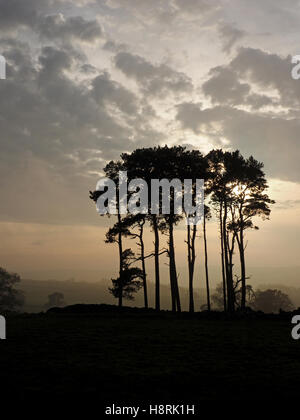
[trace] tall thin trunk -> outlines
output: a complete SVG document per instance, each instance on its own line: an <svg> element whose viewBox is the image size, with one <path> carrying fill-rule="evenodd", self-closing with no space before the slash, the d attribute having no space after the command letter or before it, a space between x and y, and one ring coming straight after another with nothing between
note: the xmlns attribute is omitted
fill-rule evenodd
<svg viewBox="0 0 300 420"><path fill-rule="evenodd" d="M191 264L192 282L194 278L194 271L196 255L195 252L195 244L197 229L197 225L193 225L192 236L191 241L192 239L191 246L192 244L191 253Z"/></svg>
<svg viewBox="0 0 300 420"><path fill-rule="evenodd" d="M191 243L190 226L188 223L187 228L187 242L188 260L188 264L189 284L189 312L194 312L194 307L193 288L193 280L191 270Z"/></svg>
<svg viewBox="0 0 300 420"><path fill-rule="evenodd" d="M206 226L206 218L204 213L203 226L203 231L204 247L205 267L206 284L207 296L207 310L209 311L211 310L210 297L209 275L208 270L208 258L207 245Z"/></svg>
<svg viewBox="0 0 300 420"><path fill-rule="evenodd" d="M154 249L155 269L155 308L158 312L160 309L160 281L159 260L159 232L158 228L156 215L153 215L152 219L154 235L155 239L154 242Z"/></svg>
<svg viewBox="0 0 300 420"><path fill-rule="evenodd" d="M176 298L175 294L174 275L174 265L173 267L171 252L172 252L171 239L171 234L169 234L169 248L168 252L169 262L169 270L170 286L171 298L172 312L176 312Z"/></svg>
<svg viewBox="0 0 300 420"><path fill-rule="evenodd" d="M223 210L222 203L220 203L220 211L219 215L220 221L220 228L221 248L221 259L223 287L223 296L224 312L228 311L227 310L227 301L226 284L225 267L224 258L224 254L223 235L223 214L222 216Z"/></svg>
<svg viewBox="0 0 300 420"><path fill-rule="evenodd" d="M142 268L143 278L144 301L144 303L145 308L148 308L148 300L147 285L147 281L146 276L147 276L146 272L145 261L145 250L143 236L143 230L144 224L145 222L143 221L140 225L140 232L139 236L140 244L140 251Z"/></svg>
<svg viewBox="0 0 300 420"><path fill-rule="evenodd" d="M230 279L233 285L233 258L235 243L235 234L232 235L231 242L231 246L229 243L229 234L227 234L227 244L229 259L229 268L228 266Z"/></svg>
<svg viewBox="0 0 300 420"><path fill-rule="evenodd" d="M176 310L181 313L181 307L179 291L177 276L176 268L175 255L174 243L173 228L173 224L172 220L169 220L169 259L170 281L171 286L172 306L172 311L176 313Z"/></svg>
<svg viewBox="0 0 300 420"><path fill-rule="evenodd" d="M245 310L246 306L246 277L245 262L245 258L243 245L241 245L240 254L241 275L241 286L242 290L241 299L241 310Z"/></svg>
<svg viewBox="0 0 300 420"><path fill-rule="evenodd" d="M190 312L194 312L194 293L193 288L194 270L196 254L195 253L195 241L196 237L197 227L196 225L193 225L192 235L191 232L191 228L189 224L187 226L187 241L188 257L188 261L189 283L189 310Z"/></svg>
<svg viewBox="0 0 300 420"><path fill-rule="evenodd" d="M230 275L229 262L227 236L227 204L228 203L224 202L223 226L223 233L224 255L225 269L226 279L227 289L228 311L230 312L234 312L234 300L233 281L231 276Z"/></svg>
<svg viewBox="0 0 300 420"><path fill-rule="evenodd" d="M238 240L240 258L241 274L241 292L242 290L241 297L241 310L245 310L246 306L246 278L245 257L244 236L243 226L243 222L242 215L240 215L240 221L241 225L239 235L239 242Z"/></svg>
<svg viewBox="0 0 300 420"><path fill-rule="evenodd" d="M118 241L119 259L119 272L120 286L120 290L118 300L118 306L121 307L122 307L123 299L123 289L122 285L123 269L123 255L122 236L122 235L119 229L118 237ZM118 208L118 212L117 216L119 225L121 222L121 216Z"/></svg>

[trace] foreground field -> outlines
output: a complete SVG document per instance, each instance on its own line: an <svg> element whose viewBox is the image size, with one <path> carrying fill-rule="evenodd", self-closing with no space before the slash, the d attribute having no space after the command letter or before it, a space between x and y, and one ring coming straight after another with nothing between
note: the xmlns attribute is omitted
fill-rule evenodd
<svg viewBox="0 0 300 420"><path fill-rule="evenodd" d="M12 316L7 319L7 340L0 341L1 351L0 367L2 384L5 384L5 392L19 400L46 398L52 401L81 398L92 398L101 404L144 401L185 403L204 401L270 399L290 399L297 396L300 377L300 342L291 338L291 324L289 318L243 319L226 320L215 317L189 317L187 313L177 317L169 313L156 314L152 312L135 311L121 312L108 310L97 313L54 313Z"/></svg>

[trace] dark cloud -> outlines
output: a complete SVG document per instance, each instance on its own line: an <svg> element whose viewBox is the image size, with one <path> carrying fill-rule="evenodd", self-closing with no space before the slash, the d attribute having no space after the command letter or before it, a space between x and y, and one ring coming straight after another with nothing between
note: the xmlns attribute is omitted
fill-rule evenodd
<svg viewBox="0 0 300 420"><path fill-rule="evenodd" d="M241 48L235 58L231 61L230 66L231 69L236 72L237 76L246 79L262 88L266 89L275 90L280 96L280 102L282 106L298 106L300 101L300 84L291 77L291 56L283 57L277 54L267 52L259 49L249 48Z"/></svg>
<svg viewBox="0 0 300 420"><path fill-rule="evenodd" d="M235 105L244 103L246 96L248 96L250 92L250 85L246 83L242 83L237 79L236 75L233 71L228 68L224 67L216 67L209 72L210 78L202 85L202 89L205 94L210 97L213 103L219 103Z"/></svg>
<svg viewBox="0 0 300 420"><path fill-rule="evenodd" d="M279 104L278 100L269 96L255 93L250 94L246 99L246 105L252 106L251 107L255 110L257 110L263 107L272 105L274 106L278 106Z"/></svg>
<svg viewBox="0 0 300 420"><path fill-rule="evenodd" d="M36 32L42 37L51 40L68 41L74 39L78 39L87 42L91 42L102 36L102 28L96 20L87 20L80 16L76 16L66 17L61 13L50 14L49 12L55 7L56 9L65 3L58 0L0 0L0 23L2 30L15 30L25 26Z"/></svg>
<svg viewBox="0 0 300 420"><path fill-rule="evenodd" d="M244 153L248 155L253 154L256 158L265 162L267 172L274 177L284 180L288 180L296 182L300 182L300 175L299 168L300 154L299 141L300 123L299 119L287 119L283 116L271 114L259 114L245 111L228 106L217 106L210 108L201 108L199 104L183 103L178 106L177 115L177 119L183 128L192 130L197 134L203 133L210 137L217 147L224 146L219 139L224 139L228 141L228 147L240 149Z"/></svg>
<svg viewBox="0 0 300 420"><path fill-rule="evenodd" d="M223 47L223 51L227 53L230 53L234 45L239 41L245 36L246 32L237 28L232 25L223 22L223 23L219 24L219 30Z"/></svg>
<svg viewBox="0 0 300 420"><path fill-rule="evenodd" d="M103 48L104 50L116 53L120 52L124 51L123 52L127 50L127 45L123 43L118 43L112 40L107 40L103 46Z"/></svg>
<svg viewBox="0 0 300 420"><path fill-rule="evenodd" d="M0 185L2 192L6 197L6 204L2 209L0 217L16 220L40 220L68 218L68 214L51 204L52 213L38 214L47 210L43 202L46 194L49 200L62 200L63 195L73 203L77 201L69 196L76 196L76 188L86 196L88 189L93 187L106 160L116 158L121 152L131 150L137 146L149 145L161 141L161 135L152 127L151 122L155 115L144 100L140 100L118 82L114 81L107 72L86 73L83 81L72 77L74 71L84 65L73 51L52 46L42 47L37 61L27 43L6 39L5 57L7 58L8 77L0 86L0 128L3 135L0 140ZM26 211L21 214L20 209L14 205L14 198L8 187L17 183L22 190L22 199L27 197ZM15 209L10 214L6 211L10 207Z"/></svg>
<svg viewBox="0 0 300 420"><path fill-rule="evenodd" d="M118 83L112 80L107 72L105 72L95 78L92 83L93 89L93 93L97 103L101 104L107 101L114 104L122 111L129 114L137 113L138 106L137 105L137 99L134 94L126 89Z"/></svg>
<svg viewBox="0 0 300 420"><path fill-rule="evenodd" d="M191 79L186 75L184 73L175 71L167 65L163 64L158 65L154 65L141 56L132 54L128 52L120 52L115 56L114 60L116 67L124 73L128 77L133 79L137 82L141 89L147 92L147 94L152 95L162 96L169 93L185 93L190 91L194 88Z"/></svg>
<svg viewBox="0 0 300 420"><path fill-rule="evenodd" d="M0 0L0 23L2 30L16 29L14 28L18 25L32 26L36 23L38 16L43 10L47 9L50 4L50 0Z"/></svg>
<svg viewBox="0 0 300 420"><path fill-rule="evenodd" d="M255 109L258 109L264 106L276 104L276 101L272 98L266 95L257 94L252 92L250 83L241 82L236 72L229 66L220 66L210 70L209 74L209 78L202 86L202 90L206 96L210 97L212 103L235 106L236 105L244 105L249 106Z"/></svg>
<svg viewBox="0 0 300 420"><path fill-rule="evenodd" d="M201 19L206 13L213 10L217 10L220 6L218 0L150 0L106 0L106 4L111 7L118 8L129 11L132 16L138 17L138 19L143 21L144 24L148 26L149 21L164 24L176 23L179 19L181 22L185 18Z"/></svg>
<svg viewBox="0 0 300 420"><path fill-rule="evenodd" d="M99 24L96 20L85 20L82 16L69 17L65 17L61 14L60 14L46 16L41 18L38 25L38 30L41 36L51 40L55 39L64 40L77 39L88 42L92 42L102 36L102 30Z"/></svg>

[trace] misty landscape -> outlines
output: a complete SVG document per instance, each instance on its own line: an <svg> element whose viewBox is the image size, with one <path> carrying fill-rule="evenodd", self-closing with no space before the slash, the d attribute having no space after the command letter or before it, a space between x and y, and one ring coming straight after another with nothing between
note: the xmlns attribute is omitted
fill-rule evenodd
<svg viewBox="0 0 300 420"><path fill-rule="evenodd" d="M72 275L77 275L71 270L66 273L62 272L59 281L52 278L53 273L31 273L36 277L40 277L40 280L23 279L18 287L24 291L26 299L22 308L23 312L40 312L44 310L44 306L48 299L48 295L55 292L63 293L66 304L70 305L78 303L95 303L95 295L98 303L114 304L115 300L112 295L107 292L110 285L109 274L99 280L99 271L83 273L84 276L88 277L89 281L73 278ZM253 273L251 283L255 289L263 290L272 289L279 289L288 295L292 302L295 308L300 307L300 287L297 287L298 279L297 268L282 267L275 270L264 268L257 268L249 267L249 272ZM187 275L184 277L185 267L179 267L179 272L182 273L182 284L186 286L181 286L182 305L185 311L188 309L188 292ZM170 294L168 285L163 283L161 286L161 303L162 309L170 309ZM205 290L204 286L200 289L196 287L195 294L195 298L196 306L201 307L205 302ZM143 307L143 298L142 291L138 291L134 301L125 303L129 306ZM218 282L218 267L211 267L211 280L213 292ZM149 301L150 307L154 307L154 284L149 280ZM163 279L167 274L167 268L163 266L162 271ZM149 271L150 280L154 276L153 272ZM202 276L202 282L204 282L204 275ZM283 278L286 280L281 284ZM201 278L198 282L201 284Z"/></svg>
<svg viewBox="0 0 300 420"><path fill-rule="evenodd" d="M97 280L100 272L90 270L85 273L91 281L81 281L74 278L33 280L23 279L17 274L0 268L0 308L7 319L11 338L0 364L7 385L5 395L14 394L19 401L27 401L36 398L66 403L75 397L90 401L96 401L110 412L110 404L115 404L115 393L120 404L136 403L143 404L146 395L151 392L148 401L166 404L173 400L195 404L199 401L287 398L297 393L298 366L297 348L290 337L288 345L283 337L290 334L290 324L297 311L300 295L295 271L285 268L247 267L246 232L260 230L252 221L260 216L264 222L268 221L274 201L265 193L268 187L262 165L252 157L246 159L238 152L212 151L206 155L196 150L166 146L143 149L121 155L122 161L110 161L103 169L108 178L89 194L101 216L109 219L110 225L103 239L103 247L116 247L114 278ZM186 179L190 180L194 192L193 203L197 203L197 175L203 179L204 197L202 223L198 224L198 206L175 213L177 197L186 189ZM209 223L220 227L214 231L219 241L220 266L211 266L206 228ZM158 194L158 213L153 213L152 189L150 194L143 181L155 178L165 179L169 185L168 192L163 185ZM176 249L178 238L173 232L180 226L185 235L187 263L185 267L177 264ZM126 211L122 211L120 169L126 170ZM21 347L32 362L26 365L15 344L29 336L35 344L25 343ZM145 246L146 235L153 233L152 251ZM115 196L108 196L111 180L115 181ZM164 213L164 196L169 196L169 211ZM132 181L141 183L135 190L129 189ZM177 179L177 186L169 184L172 179ZM109 213L110 206L115 206L116 212ZM54 372L60 366L59 378ZM48 274L35 272L35 276ZM274 380L269 383L270 374Z"/></svg>

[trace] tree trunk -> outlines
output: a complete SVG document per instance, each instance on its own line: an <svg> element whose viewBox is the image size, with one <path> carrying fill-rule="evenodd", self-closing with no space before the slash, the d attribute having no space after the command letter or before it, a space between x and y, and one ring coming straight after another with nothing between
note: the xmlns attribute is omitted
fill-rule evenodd
<svg viewBox="0 0 300 420"><path fill-rule="evenodd" d="M188 257L188 261L189 283L189 312L194 312L194 299L193 284L194 274L195 256L196 258L195 251L195 241L197 229L196 225L193 226L192 236L191 233L191 229L190 225L187 225L187 237Z"/></svg>
<svg viewBox="0 0 300 420"><path fill-rule="evenodd" d="M226 276L227 292L227 299L228 311L230 312L234 312L234 297L233 284L233 280L231 276L230 277L229 260L228 256L227 235L227 204L225 201L224 205L223 224L223 238L224 252L225 272Z"/></svg>
<svg viewBox="0 0 300 420"><path fill-rule="evenodd" d="M154 245L155 271L155 308L158 312L160 309L160 282L159 261L159 233L157 223L157 219L155 215L154 214L152 219L153 225L153 229L155 238Z"/></svg>
<svg viewBox="0 0 300 420"><path fill-rule="evenodd" d="M204 247L205 265L206 284L207 296L207 310L209 311L211 310L210 299L210 290L209 283L208 264L208 257L207 246L206 227L206 220L205 215L204 213L203 225L203 229Z"/></svg>
<svg viewBox="0 0 300 420"><path fill-rule="evenodd" d="M118 236L118 240L119 258L119 262L120 260L119 267L119 272L120 286L120 290L118 300L118 306L121 307L122 307L123 299L123 290L122 285L123 267L123 256L122 239L122 235L120 231L119 230ZM119 212L119 207L117 216L119 225L121 222L121 216Z"/></svg>
<svg viewBox="0 0 300 420"><path fill-rule="evenodd" d="M229 240L229 232L227 235L227 246L229 257L229 275L230 281L232 284L233 286L233 258L235 243L235 235L233 234L231 242L231 246L230 247ZM233 297L235 298L234 289L233 291ZM233 300L235 301L235 299Z"/></svg>
<svg viewBox="0 0 300 420"><path fill-rule="evenodd" d="M191 239L190 230L190 226L188 223L187 228L187 242L188 260L188 264L189 284L189 312L194 312L194 308L193 289L193 282L191 270Z"/></svg>
<svg viewBox="0 0 300 420"><path fill-rule="evenodd" d="M181 308L179 291L178 284L176 268L175 255L174 243L173 230L173 223L171 219L169 222L169 259L170 281L171 288L172 304L172 311L176 313L176 310L181 313Z"/></svg>
<svg viewBox="0 0 300 420"><path fill-rule="evenodd" d="M139 235L141 254L141 260L143 277L143 281L144 299L144 304L145 308L148 308L148 299L147 286L145 262L145 253L144 249L143 232L143 227L145 222L144 221L141 225L140 223L140 235Z"/></svg>
<svg viewBox="0 0 300 420"><path fill-rule="evenodd" d="M223 290L223 296L224 308L224 312L228 311L227 310L227 302L226 283L225 271L224 254L223 235L223 218L222 211L223 213L222 203L220 203L220 215L219 213L220 221L220 228L221 248L221 262L222 270Z"/></svg>
<svg viewBox="0 0 300 420"><path fill-rule="evenodd" d="M241 310L244 311L246 307L246 277L245 258L244 237L243 227L241 224L239 239L239 252L240 256L241 276ZM241 223L242 225L242 220Z"/></svg>

